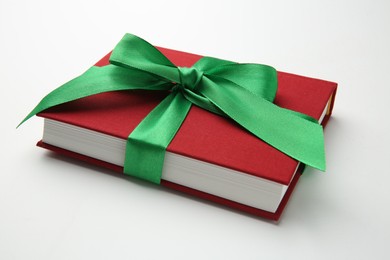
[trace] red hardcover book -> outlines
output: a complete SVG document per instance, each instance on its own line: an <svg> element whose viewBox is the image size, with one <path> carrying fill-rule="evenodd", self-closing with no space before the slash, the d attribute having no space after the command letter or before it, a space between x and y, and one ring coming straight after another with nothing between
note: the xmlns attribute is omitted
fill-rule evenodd
<svg viewBox="0 0 390 260"><path fill-rule="evenodd" d="M300 163L257 138L230 120L192 105L191 110L167 150L164 164L161 185L258 216L278 220L301 174L303 167ZM125 142L130 133L142 120L167 94L166 92L148 91L118 91L94 95L51 108L39 114L45 121L44 135L38 146L122 173L123 167ZM278 88L274 104L309 115L318 120L325 126L331 114L337 87L336 83L282 72L278 72ZM177 66L190 67L202 56L161 48L157 48ZM109 53L95 65L104 66L108 64Z"/></svg>

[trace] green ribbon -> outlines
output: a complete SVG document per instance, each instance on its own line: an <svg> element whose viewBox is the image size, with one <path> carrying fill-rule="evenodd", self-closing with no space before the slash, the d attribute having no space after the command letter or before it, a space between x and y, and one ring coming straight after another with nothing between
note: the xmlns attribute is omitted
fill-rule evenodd
<svg viewBox="0 0 390 260"><path fill-rule="evenodd" d="M145 90L169 90L169 95L150 112L128 137L125 156L124 173L156 183L160 183L166 148L174 137L188 113L193 104L214 113L230 118L251 133L277 149L301 162L321 170L325 170L324 140L322 127L316 120L306 115L279 107L273 103L277 88L277 73L275 69L266 65L254 64L241 64L209 57L203 57L191 67L177 67L156 48L144 40L134 35L126 34L113 51L110 58L110 65L99 67L93 66L83 74L56 89L44 97L41 101L19 125L38 113L54 106L95 94L111 91L144 89Z"/></svg>

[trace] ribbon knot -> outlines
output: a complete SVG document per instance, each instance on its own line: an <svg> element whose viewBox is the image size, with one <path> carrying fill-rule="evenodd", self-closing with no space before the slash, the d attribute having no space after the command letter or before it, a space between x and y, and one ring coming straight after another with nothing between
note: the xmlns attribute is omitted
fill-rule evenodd
<svg viewBox="0 0 390 260"><path fill-rule="evenodd" d="M188 113L193 104L231 119L258 138L293 158L318 169L325 170L325 159L323 133L322 128L315 119L303 114L279 107L273 103L277 88L277 73L275 69L267 65L255 64L241 64L209 57L203 57L190 68L182 67L176 67L173 63L151 44L134 35L126 34L113 51L110 57L110 65L102 67L92 67L80 76L66 83L45 96L41 101L26 117L19 125L34 115L54 106L99 93L111 91L144 89L149 90L167 90L167 97L152 110L131 133L128 137L124 165L124 173L156 183L160 183L166 148L174 137Z"/></svg>
<svg viewBox="0 0 390 260"><path fill-rule="evenodd" d="M179 75L180 79L180 83L179 84L183 86L183 87L192 91L194 91L196 87L202 78L203 77L203 73L204 72L200 71L194 67L178 67Z"/></svg>

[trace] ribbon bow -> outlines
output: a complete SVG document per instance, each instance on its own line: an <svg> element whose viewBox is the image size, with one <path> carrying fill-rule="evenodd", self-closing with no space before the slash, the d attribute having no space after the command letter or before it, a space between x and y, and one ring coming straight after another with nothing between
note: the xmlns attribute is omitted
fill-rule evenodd
<svg viewBox="0 0 390 260"><path fill-rule="evenodd" d="M48 108L84 97L110 91L143 89L148 90L167 90L171 93L150 112L128 137L125 156L124 173L156 183L160 183L166 148L174 137L193 104L214 113L230 118L256 136L277 149L295 159L320 170L325 170L325 160L323 130L316 120L306 115L279 107L272 103L275 97L277 88L277 73L275 69L266 65L254 64L241 64L209 57L203 57L191 67L177 67L153 46L144 40L134 35L126 34L113 51L110 57L110 65L99 67L92 67L83 74L56 89L43 98L40 102L20 124L24 122L34 115Z"/></svg>

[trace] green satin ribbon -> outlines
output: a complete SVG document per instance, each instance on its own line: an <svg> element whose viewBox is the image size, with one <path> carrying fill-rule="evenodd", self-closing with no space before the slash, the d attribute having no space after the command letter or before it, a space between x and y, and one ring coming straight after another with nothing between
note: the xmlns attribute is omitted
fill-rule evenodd
<svg viewBox="0 0 390 260"><path fill-rule="evenodd" d="M83 74L56 89L43 98L40 102L20 124L24 122L34 115L51 107L91 95L110 91L144 89L149 90L169 90L169 95L147 115L128 137L125 156L124 173L156 183L160 183L166 148L174 137L188 113L193 104L214 113L230 118L254 135L279 150L301 162L321 170L325 170L324 140L322 127L316 120L306 115L279 107L273 104L277 88L277 73L275 69L266 65L254 64L241 64L209 57L203 57L190 68L176 66L153 46L144 40L134 35L126 34L113 51L110 58L110 65L99 67L93 66Z"/></svg>

